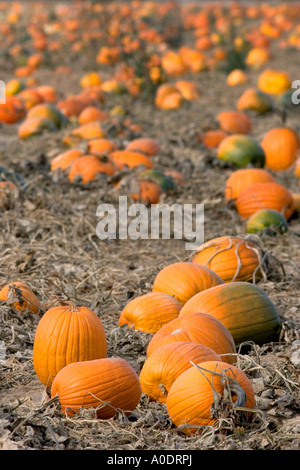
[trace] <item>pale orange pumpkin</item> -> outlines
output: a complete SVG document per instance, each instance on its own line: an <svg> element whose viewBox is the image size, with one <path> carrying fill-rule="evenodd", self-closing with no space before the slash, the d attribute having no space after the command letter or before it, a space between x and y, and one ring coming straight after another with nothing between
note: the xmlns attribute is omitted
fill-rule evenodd
<svg viewBox="0 0 300 470"><path fill-rule="evenodd" d="M260 258L258 252L258 248L254 242L242 237L222 236L210 240L202 244L198 249L192 259L193 264L194 262L207 267L214 272L226 283L237 281L248 281L252 279L260 279L262 275L260 268Z"/></svg>
<svg viewBox="0 0 300 470"><path fill-rule="evenodd" d="M236 351L234 339L231 334L221 321L211 315L204 313L199 313L200 309L188 315L183 315L170 321L160 328L153 336L147 348L147 357L151 357L152 353L163 345L180 341L198 343L207 346L221 356L223 361L233 364L236 360Z"/></svg>
<svg viewBox="0 0 300 470"><path fill-rule="evenodd" d="M162 403L166 402L168 392L176 379L186 370L192 366L191 361L198 363L212 360L221 361L221 357L210 348L199 343L187 342L179 342L169 343L155 350L146 360L142 368L139 376L142 392L148 395L151 400L156 400Z"/></svg>
<svg viewBox="0 0 300 470"><path fill-rule="evenodd" d="M81 409L94 409L97 418L102 419L108 419L113 417L119 412L129 416L139 403L141 395L141 389L137 374L131 365L125 359L118 357L103 358L70 363L60 370L57 374L53 382L51 389L51 398L58 396L62 411L69 416L73 416L79 413Z"/></svg>
<svg viewBox="0 0 300 470"><path fill-rule="evenodd" d="M119 318L119 327L126 324L131 328L149 333L154 333L164 325L178 316L182 306L178 300L168 294L159 292L152 292L137 297L129 302L122 311Z"/></svg>
<svg viewBox="0 0 300 470"><path fill-rule="evenodd" d="M176 262L165 267L157 274L154 280L152 290L154 292L163 292L173 296L183 305L194 295L199 292L215 285L222 284L224 281L213 271L206 267L199 264L187 262Z"/></svg>
<svg viewBox="0 0 300 470"><path fill-rule="evenodd" d="M213 412L215 400L219 396L223 398L223 415L219 417L224 419L225 407L227 402L227 410L228 416L231 416L235 406L244 407L250 409L254 408L255 402L254 390L252 385L246 374L237 367L220 361L209 361L196 364L181 374L175 381L169 391L166 402L167 410L171 420L178 427L180 426L183 432L188 435L192 435L203 430L203 426L212 426L218 422L217 416L217 404L216 407L216 413Z"/></svg>

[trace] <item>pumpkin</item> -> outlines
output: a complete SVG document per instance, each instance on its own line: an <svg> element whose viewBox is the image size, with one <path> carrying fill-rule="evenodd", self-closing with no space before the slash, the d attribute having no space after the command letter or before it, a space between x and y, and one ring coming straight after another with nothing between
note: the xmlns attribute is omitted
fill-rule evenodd
<svg viewBox="0 0 300 470"><path fill-rule="evenodd" d="M57 108L60 109L63 114L69 118L71 118L78 117L87 105L87 104L84 100L77 96L66 96L68 97L62 99L57 102ZM92 102L89 103L92 104Z"/></svg>
<svg viewBox="0 0 300 470"><path fill-rule="evenodd" d="M75 182L77 180L81 180L82 183L85 184L96 179L99 174L114 175L117 169L113 162L108 158L95 155L85 154L87 155L81 155L72 161L69 167L68 177L71 182Z"/></svg>
<svg viewBox="0 0 300 470"><path fill-rule="evenodd" d="M26 109L23 100L17 96L7 96L5 104L0 104L0 123L13 124L19 121L26 116Z"/></svg>
<svg viewBox="0 0 300 470"><path fill-rule="evenodd" d="M242 237L221 236L210 240L201 245L192 259L192 262L205 266L217 274L225 283L237 281L244 281L255 280L261 278L261 274L260 267L261 263L257 245L255 242Z"/></svg>
<svg viewBox="0 0 300 470"><path fill-rule="evenodd" d="M167 410L171 421L187 435L192 435L199 431L203 430L203 426L211 426L216 425L218 421L218 417L224 418L233 416L235 406L244 407L250 409L254 407L255 403L254 389L246 374L237 367L226 363L214 360L200 363L194 365L181 374L174 382L169 391L166 402Z"/></svg>
<svg viewBox="0 0 300 470"><path fill-rule="evenodd" d="M270 58L270 53L268 49L261 47L253 47L248 53L246 57L246 63L249 67L254 69L256 70L262 67Z"/></svg>
<svg viewBox="0 0 300 470"><path fill-rule="evenodd" d="M129 302L122 311L119 318L119 327L126 324L131 328L141 331L153 334L165 324L173 319L178 317L180 310L182 306L178 300L168 294L159 292L151 292L137 297Z"/></svg>
<svg viewBox="0 0 300 470"><path fill-rule="evenodd" d="M284 216L279 212L275 210L271 209L260 209L248 218L246 225L246 233L258 233L267 228L272 230L274 232L285 233L288 229L288 224Z"/></svg>
<svg viewBox="0 0 300 470"><path fill-rule="evenodd" d="M179 108L181 104L183 99L181 94L174 84L167 83L163 83L157 88L155 96L155 104L158 108L166 110L175 109Z"/></svg>
<svg viewBox="0 0 300 470"><path fill-rule="evenodd" d="M93 408L98 419L109 419L116 415L117 411L130 415L138 404L141 396L141 390L138 377L131 365L124 359L117 357L103 358L70 363L59 371L54 380L51 389L51 398L58 396L62 411L69 416L73 416L79 413L82 408L86 409Z"/></svg>
<svg viewBox="0 0 300 470"><path fill-rule="evenodd" d="M101 85L102 81L99 75L95 72L90 72L82 77L80 81L80 86L83 88L87 88L96 85Z"/></svg>
<svg viewBox="0 0 300 470"><path fill-rule="evenodd" d="M248 81L248 77L246 73L242 70L238 69L234 69L228 74L227 79L227 84L230 86L235 86L246 83Z"/></svg>
<svg viewBox="0 0 300 470"><path fill-rule="evenodd" d="M249 136L245 135L234 134L225 138L220 144L217 150L217 158L238 168L244 168L249 165L262 168L265 164L265 154L263 149L257 140Z"/></svg>
<svg viewBox="0 0 300 470"><path fill-rule="evenodd" d="M297 178L300 178L300 158L299 156L296 160L295 164L294 173Z"/></svg>
<svg viewBox="0 0 300 470"><path fill-rule="evenodd" d="M285 170L291 167L296 161L300 146L300 140L296 132L288 128L274 128L267 132L261 142L261 145L265 151L266 161L266 166L272 170L276 171Z"/></svg>
<svg viewBox="0 0 300 470"><path fill-rule="evenodd" d="M96 138L88 141L88 149L91 154L99 154L108 153L112 152L116 150L116 146L111 140L104 138Z"/></svg>
<svg viewBox="0 0 300 470"><path fill-rule="evenodd" d="M54 105L50 103L41 103L34 106L27 112L26 119L38 117L42 117L47 119L51 121L55 124L57 128L61 128L67 124L68 120L60 110Z"/></svg>
<svg viewBox="0 0 300 470"><path fill-rule="evenodd" d="M194 295L199 292L215 285L222 284L224 281L214 272L208 268L199 264L187 262L176 262L165 267L156 275L151 292L164 292L174 297L183 305Z"/></svg>
<svg viewBox="0 0 300 470"><path fill-rule="evenodd" d="M160 145L157 140L147 137L142 137L134 139L128 143L125 150L132 151L137 151L150 157L157 154L161 152L161 148Z"/></svg>
<svg viewBox="0 0 300 470"><path fill-rule="evenodd" d="M13 96L19 94L25 88L25 84L20 80L16 79L12 79L12 80L7 81L5 90L6 96Z"/></svg>
<svg viewBox="0 0 300 470"><path fill-rule="evenodd" d="M264 183L256 183L249 186L242 190L236 200L235 205L238 212L241 218L246 219L248 218L258 210L263 209L274 209L283 214L287 220L293 215L295 208L293 198L289 190L279 183L273 182L266 182Z"/></svg>
<svg viewBox="0 0 300 470"><path fill-rule="evenodd" d="M176 379L186 370L192 366L191 361L198 363L208 361L221 361L221 357L211 349L199 343L187 342L179 342L169 343L155 350L146 360L141 370L139 377L142 392L148 395L151 400L158 401L165 404L169 390Z"/></svg>
<svg viewBox="0 0 300 470"><path fill-rule="evenodd" d="M140 179L136 181L138 192L133 191L130 195L136 201L142 201L149 204L158 204L162 193L162 190L160 186L157 182Z"/></svg>
<svg viewBox="0 0 300 470"><path fill-rule="evenodd" d="M292 83L290 75L285 71L269 69L266 69L259 75L258 80L258 88L262 91L269 94L273 95L277 95L282 93L290 89Z"/></svg>
<svg viewBox="0 0 300 470"><path fill-rule="evenodd" d="M239 98L237 102L237 109L241 111L253 111L259 114L264 114L268 112L273 110L274 106L273 100L272 100L271 96L261 91L254 88L246 89L243 94Z"/></svg>
<svg viewBox="0 0 300 470"><path fill-rule="evenodd" d="M226 181L225 188L225 197L226 201L235 200L243 189L255 183L260 182L275 182L273 175L266 170L261 168L247 168L243 169L239 169L231 173L231 174Z"/></svg>
<svg viewBox="0 0 300 470"><path fill-rule="evenodd" d="M44 117L36 116L37 117L28 118L23 121L19 127L18 131L18 135L21 139L25 139L33 136L38 135L46 131L52 132L57 131L57 127L53 121L49 119Z"/></svg>
<svg viewBox="0 0 300 470"><path fill-rule="evenodd" d="M83 155L83 150L74 148L71 149L61 153L52 159L50 165L52 171L56 170L57 169L65 170L71 163L74 160L78 157L82 155Z"/></svg>
<svg viewBox="0 0 300 470"><path fill-rule="evenodd" d="M192 297L183 307L179 315L179 319L194 312L202 312L212 316L219 320L225 326L232 336L236 345L249 341L259 344L277 340L281 325L279 314L274 304L265 292L259 287L251 283L241 281L222 284L203 291Z"/></svg>
<svg viewBox="0 0 300 470"><path fill-rule="evenodd" d="M45 102L50 103L56 103L58 101L59 97L56 90L53 86L47 85L41 85L37 87L36 90L43 98Z"/></svg>
<svg viewBox="0 0 300 470"><path fill-rule="evenodd" d="M227 137L228 137L228 133L221 129L217 129L213 130L209 130L203 133L202 137L199 139L206 147L211 148L218 148L218 147L223 140Z"/></svg>
<svg viewBox="0 0 300 470"><path fill-rule="evenodd" d="M12 306L17 310L22 312L29 311L32 313L37 313L41 310L42 306L40 301L34 293L29 285L25 282L20 281L16 281L8 284L3 287L0 292L0 300Z"/></svg>
<svg viewBox="0 0 300 470"><path fill-rule="evenodd" d="M187 71L187 67L185 63L180 54L176 53L175 51L169 50L163 55L161 62L161 64L162 68L167 75L171 77L176 77L183 74Z"/></svg>
<svg viewBox="0 0 300 470"><path fill-rule="evenodd" d="M232 111L226 111L222 112L217 115L217 120L222 130L229 133L236 134L250 134L252 129L252 123L250 119L244 112L234 110Z"/></svg>
<svg viewBox="0 0 300 470"><path fill-rule="evenodd" d="M293 201L294 199L295 210L298 212L300 212L300 194L298 193L292 193Z"/></svg>
<svg viewBox="0 0 300 470"><path fill-rule="evenodd" d="M148 169L144 170L139 173L139 178L143 179L156 182L160 186L162 190L166 191L171 190L175 188L175 184L173 179L164 172L160 170L152 168L153 169Z"/></svg>
<svg viewBox="0 0 300 470"><path fill-rule="evenodd" d="M88 139L86 140L97 138L105 138L106 134L105 130L102 123L98 121L91 121L93 122L88 122L84 124L82 124L78 127L74 128L71 133L73 136L77 136L81 139Z"/></svg>
<svg viewBox="0 0 300 470"><path fill-rule="evenodd" d="M149 157L139 152L134 151L122 150L117 150L109 154L111 159L114 163L118 169L123 169L127 167L131 169L142 165L148 168L152 168L153 164Z"/></svg>
<svg viewBox="0 0 300 470"><path fill-rule="evenodd" d="M175 86L178 90L184 99L190 101L195 100L199 98L199 91L197 85L193 82L185 80L180 80L175 83Z"/></svg>
<svg viewBox="0 0 300 470"><path fill-rule="evenodd" d="M147 357L150 357L154 351L166 344L177 342L189 342L201 344L207 346L221 356L223 361L233 363L236 361L236 349L234 340L231 334L221 321L220 321L212 315L201 313L199 309L198 311L190 314L181 316L170 321L160 328L153 336L147 348Z"/></svg>
<svg viewBox="0 0 300 470"><path fill-rule="evenodd" d="M18 95L23 101L26 109L28 110L32 108L32 107L36 105L44 102L44 99L40 93L34 89L23 89Z"/></svg>
<svg viewBox="0 0 300 470"><path fill-rule="evenodd" d="M106 121L108 118L108 114L97 107L95 106L87 106L82 110L78 116L78 122L80 125L95 121Z"/></svg>
<svg viewBox="0 0 300 470"><path fill-rule="evenodd" d="M107 344L105 331L102 323L98 316L92 311L86 307L76 306L72 302L67 303L48 309L40 320L35 333L33 348L33 363L35 371L41 383L50 388L54 378L59 371L68 364L80 361L87 361L106 357L107 349Z"/></svg>

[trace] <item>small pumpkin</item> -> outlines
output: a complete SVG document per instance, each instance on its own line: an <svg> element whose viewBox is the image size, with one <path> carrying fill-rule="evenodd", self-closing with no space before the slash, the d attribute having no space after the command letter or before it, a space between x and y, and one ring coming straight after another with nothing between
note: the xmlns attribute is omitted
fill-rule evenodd
<svg viewBox="0 0 300 470"><path fill-rule="evenodd" d="M251 120L244 112L236 110L230 111L223 111L217 115L217 120L222 130L229 133L236 134L244 134L246 135L251 133L252 128L252 124Z"/></svg>
<svg viewBox="0 0 300 470"><path fill-rule="evenodd" d="M162 189L160 185L156 182L142 179L138 179L136 182L137 190L133 190L130 194L132 198L136 201L142 201L149 204L158 204L162 193Z"/></svg>
<svg viewBox="0 0 300 470"><path fill-rule="evenodd" d="M212 316L217 319L225 326L232 336L237 346L244 342L252 341L260 344L277 340L281 326L281 322L279 314L276 307L263 289L251 283L241 282L235 282L227 283L212 287L201 292L192 297L183 307L179 315L179 319L189 315L195 312L202 312Z"/></svg>
<svg viewBox="0 0 300 470"><path fill-rule="evenodd" d="M23 100L17 96L7 96L5 104L0 104L0 123L11 124L16 123L26 116L26 109Z"/></svg>
<svg viewBox="0 0 300 470"><path fill-rule="evenodd" d="M44 131L53 132L57 131L57 127L53 121L47 118L40 116L35 116L37 117L28 118L23 121L19 127L18 132L18 136L22 139L26 139L33 136L42 134Z"/></svg>
<svg viewBox="0 0 300 470"><path fill-rule="evenodd" d="M215 285L221 284L224 282L215 272L208 268L199 264L187 262L177 262L164 267L156 276L153 283L152 292L164 292L174 297L183 305L194 295L199 292Z"/></svg>
<svg viewBox="0 0 300 470"><path fill-rule="evenodd" d="M253 47L248 53L246 57L246 63L249 67L255 69L253 70L257 70L259 69L266 64L266 63L270 58L270 53L268 49L263 47Z"/></svg>
<svg viewBox="0 0 300 470"><path fill-rule="evenodd" d="M271 96L261 91L254 88L246 89L239 98L237 102L237 109L241 111L253 111L259 114L264 114L274 109L274 104L273 100Z"/></svg>
<svg viewBox="0 0 300 470"><path fill-rule="evenodd" d="M286 71L269 69L265 69L258 77L258 88L262 91L269 94L273 95L277 95L282 93L290 89L292 84L290 75Z"/></svg>
<svg viewBox="0 0 300 470"><path fill-rule="evenodd" d="M230 86L235 86L240 85L246 83L249 79L247 75L243 70L239 69L234 69L228 74L227 79L227 84Z"/></svg>
<svg viewBox="0 0 300 470"><path fill-rule="evenodd" d="M54 380L51 389L51 398L58 396L62 411L69 416L73 416L79 413L81 409L94 409L98 419L109 419L116 415L117 411L130 415L139 403L141 395L141 390L138 377L132 366L124 359L117 357L103 358L70 363L59 371Z"/></svg>
<svg viewBox="0 0 300 470"><path fill-rule="evenodd" d="M294 130L284 127L282 128L274 128L267 132L261 142L261 145L265 152L266 160L266 166L272 170L276 171L285 170L291 167L295 163L300 147L300 140L297 134Z"/></svg>
<svg viewBox="0 0 300 470"><path fill-rule="evenodd" d="M105 156L101 157L101 156L87 154L79 156L70 163L69 168L68 174L68 178L72 183L79 179L84 185L96 179L99 174L105 174L110 176L116 173L117 169L113 162Z"/></svg>
<svg viewBox="0 0 300 470"><path fill-rule="evenodd" d="M132 151L137 151L150 157L157 154L161 152L161 147L158 141L155 139L148 137L141 137L132 140L128 143L125 150Z"/></svg>
<svg viewBox="0 0 300 470"><path fill-rule="evenodd" d="M59 371L68 364L80 361L87 361L106 357L107 349L107 344L105 331L102 323L99 317L92 311L85 307L75 305L71 302L67 303L49 309L41 318L35 333L33 348L33 363L35 371L41 383L50 388L54 378Z"/></svg>
<svg viewBox="0 0 300 470"><path fill-rule="evenodd" d="M80 113L78 116L78 122L80 125L95 121L106 121L108 118L108 114L104 111L103 111L96 106L86 106Z"/></svg>
<svg viewBox="0 0 300 470"><path fill-rule="evenodd" d="M247 187L255 183L260 182L275 182L275 179L272 174L268 171L262 168L246 168L244 169L239 169L231 173L231 174L226 181L225 188L225 197L226 201L235 200L238 196L241 191Z"/></svg>
<svg viewBox="0 0 300 470"><path fill-rule="evenodd" d="M68 119L64 115L54 104L49 103L41 103L34 106L27 112L26 119L29 119L38 117L42 117L47 119L53 122L59 129L63 127L68 123Z"/></svg>
<svg viewBox="0 0 300 470"><path fill-rule="evenodd" d="M148 156L136 151L121 150L117 150L109 154L111 159L114 163L118 169L123 169L127 167L130 169L143 165L147 168L153 168L153 163Z"/></svg>
<svg viewBox="0 0 300 470"><path fill-rule="evenodd" d="M279 212L275 210L271 209L261 209L256 212L250 216L246 223L246 232L254 234L254 233L258 233L265 229L269 229L273 232L285 233L288 229L288 224L284 216Z"/></svg>
<svg viewBox="0 0 300 470"><path fill-rule="evenodd" d="M256 243L243 237L222 236L210 240L201 245L196 252L192 259L193 263L199 264L208 268L214 272L226 283L231 282L255 280L260 279L262 274L260 268L261 263L258 248Z"/></svg>
<svg viewBox="0 0 300 470"><path fill-rule="evenodd" d="M262 168L265 164L265 152L257 140L247 135L233 134L222 140L217 150L217 158L230 164L237 168L244 168L249 165Z"/></svg>
<svg viewBox="0 0 300 470"><path fill-rule="evenodd" d="M83 151L84 150L73 148L61 153L52 159L50 165L52 171L56 170L57 169L66 170L73 160L82 155L83 155Z"/></svg>
<svg viewBox="0 0 300 470"><path fill-rule="evenodd" d="M199 310L188 315L183 315L170 321L160 328L153 336L147 348L147 357L151 357L152 353L163 345L180 341L196 343L207 346L221 356L223 361L233 364L236 360L236 349L234 340L231 334L221 321L220 321L212 315L200 312Z"/></svg>
<svg viewBox="0 0 300 470"><path fill-rule="evenodd" d="M274 209L283 214L287 220L292 216L295 210L294 200L289 190L281 184L274 182L267 182L263 183L256 183L249 186L242 190L236 200L235 205L238 212L241 218L246 219L256 212L261 209Z"/></svg>
<svg viewBox="0 0 300 470"><path fill-rule="evenodd" d="M0 300L12 306L17 310L22 312L29 311L32 313L37 313L41 311L42 305L40 301L31 288L26 282L20 281L14 281L16 282L11 282L3 287L0 292Z"/></svg>
<svg viewBox="0 0 300 470"><path fill-rule="evenodd" d="M216 129L212 130L209 130L204 132L202 136L199 140L201 142L207 147L210 148L218 148L221 142L227 137L228 137L228 133L221 129Z"/></svg>
<svg viewBox="0 0 300 470"><path fill-rule="evenodd" d="M255 403L254 389L246 374L237 367L220 361L207 361L194 365L180 375L175 381L169 391L166 402L167 410L171 420L178 428L180 426L183 432L188 435L192 435L199 431L203 430L203 426L212 426L217 424L217 405L214 407L215 400L220 396L223 404L222 411L224 415L219 417L224 419L225 407L227 407L228 416L231 416L235 406L244 407L250 409L254 407Z"/></svg>
<svg viewBox="0 0 300 470"><path fill-rule="evenodd" d="M211 349L199 343L187 342L179 342L168 343L154 351L146 360L141 370L139 377L142 392L146 394L153 400L165 403L170 389L175 380L186 370L192 366L191 361L197 363L214 360L221 361L221 357Z"/></svg>
<svg viewBox="0 0 300 470"><path fill-rule="evenodd" d="M149 333L154 333L168 322L178 317L180 310L182 306L178 300L168 294L159 292L151 292L137 297L129 302L122 311L119 318L119 326L127 324L130 328Z"/></svg>

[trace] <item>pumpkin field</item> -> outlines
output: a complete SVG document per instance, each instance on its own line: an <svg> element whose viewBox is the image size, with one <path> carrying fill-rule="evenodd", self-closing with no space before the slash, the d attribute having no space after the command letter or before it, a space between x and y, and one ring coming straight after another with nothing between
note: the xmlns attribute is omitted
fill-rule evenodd
<svg viewBox="0 0 300 470"><path fill-rule="evenodd" d="M0 450L80 450L188 452L202 450L300 450L300 134L300 2L90 0L32 1L0 1ZM162 235L163 216L158 236L151 236L152 210L159 208L188 208L204 207L203 240L198 244L200 231L179 236L170 217L168 237ZM145 219L135 219L135 229L122 236L105 216L110 207L120 212L120 200L147 217L148 236L140 236ZM187 248L188 242L198 242L192 250ZM120 217L117 228L125 221Z"/></svg>

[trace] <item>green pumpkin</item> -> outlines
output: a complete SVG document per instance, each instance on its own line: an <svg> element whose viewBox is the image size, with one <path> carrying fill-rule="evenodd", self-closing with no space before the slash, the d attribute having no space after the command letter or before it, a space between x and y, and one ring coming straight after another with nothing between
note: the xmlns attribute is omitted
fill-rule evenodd
<svg viewBox="0 0 300 470"><path fill-rule="evenodd" d="M253 214L247 221L246 226L246 232L254 234L254 233L258 233L267 228L271 229L275 232L284 233L288 230L288 224L284 216L279 212L275 210L271 209L261 209Z"/></svg>
<svg viewBox="0 0 300 470"><path fill-rule="evenodd" d="M259 142L255 139L249 136L237 134L235 134L225 138L220 144L217 151L217 158L230 164L237 168L256 167L263 168L265 164L265 153Z"/></svg>
<svg viewBox="0 0 300 470"><path fill-rule="evenodd" d="M147 179L148 180L156 183L160 186L163 191L167 191L175 188L175 185L174 180L163 172L159 170L155 169L149 169L142 171L139 176L143 179Z"/></svg>

